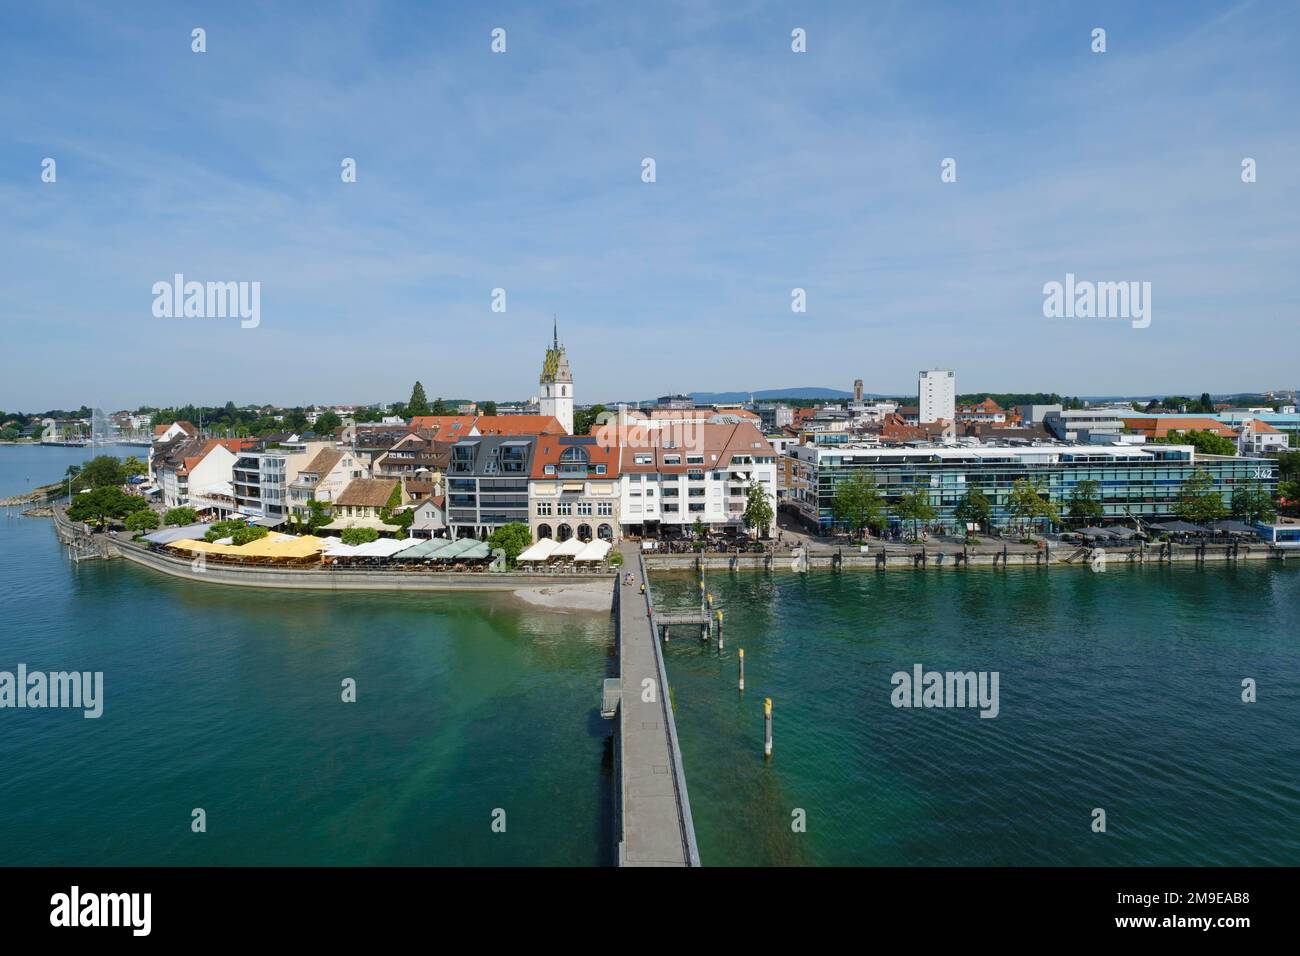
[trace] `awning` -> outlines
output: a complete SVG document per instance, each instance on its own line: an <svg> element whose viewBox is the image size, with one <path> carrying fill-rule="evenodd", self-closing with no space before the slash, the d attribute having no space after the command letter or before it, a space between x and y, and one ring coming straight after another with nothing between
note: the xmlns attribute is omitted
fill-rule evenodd
<svg viewBox="0 0 1300 956"><path fill-rule="evenodd" d="M421 560L431 557L455 544L453 540L445 538L435 538L433 539L423 540L395 555L395 559L403 561L410 560Z"/></svg>
<svg viewBox="0 0 1300 956"><path fill-rule="evenodd" d="M180 527L163 529L144 536L143 540L156 544L170 544L177 541L188 539L201 539L210 527L208 523L200 523Z"/></svg>
<svg viewBox="0 0 1300 956"><path fill-rule="evenodd" d="M519 555L516 560L522 562L541 561L551 556L560 544L552 538L542 538Z"/></svg>
<svg viewBox="0 0 1300 956"><path fill-rule="evenodd" d="M597 539L586 544L582 551L577 554L574 559L575 562L595 562L603 560L610 550L611 546L608 542Z"/></svg>
<svg viewBox="0 0 1300 956"><path fill-rule="evenodd" d="M251 525L269 528L275 528L284 524L285 518L260 517L251 522Z"/></svg>
<svg viewBox="0 0 1300 956"><path fill-rule="evenodd" d="M552 552L552 557L573 557L580 553L585 546L585 543L576 538L571 538L558 545L554 552Z"/></svg>

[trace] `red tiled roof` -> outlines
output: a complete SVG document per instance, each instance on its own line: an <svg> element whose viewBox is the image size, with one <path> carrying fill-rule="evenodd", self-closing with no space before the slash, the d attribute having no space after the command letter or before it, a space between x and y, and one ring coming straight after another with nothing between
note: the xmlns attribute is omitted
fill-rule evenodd
<svg viewBox="0 0 1300 956"><path fill-rule="evenodd" d="M554 416L528 415L499 415L495 416L480 416L473 424L483 436L498 435L559 435L566 434L563 427Z"/></svg>

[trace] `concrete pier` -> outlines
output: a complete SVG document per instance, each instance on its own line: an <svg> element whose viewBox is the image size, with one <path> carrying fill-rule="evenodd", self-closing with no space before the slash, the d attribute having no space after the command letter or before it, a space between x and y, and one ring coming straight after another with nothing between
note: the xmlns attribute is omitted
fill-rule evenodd
<svg viewBox="0 0 1300 956"><path fill-rule="evenodd" d="M625 571L631 571L637 580L631 586L618 582L617 608L618 658L622 692L617 724L619 828L619 866L699 866L699 858L665 671L653 609L651 590L639 549L634 542L621 545ZM647 584L644 596L638 592L641 582Z"/></svg>

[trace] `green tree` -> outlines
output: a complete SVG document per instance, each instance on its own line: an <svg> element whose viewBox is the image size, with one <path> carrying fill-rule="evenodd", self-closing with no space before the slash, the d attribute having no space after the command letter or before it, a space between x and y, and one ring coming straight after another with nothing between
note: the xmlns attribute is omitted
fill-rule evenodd
<svg viewBox="0 0 1300 956"><path fill-rule="evenodd" d="M835 493L830 506L832 516L837 524L843 524L853 535L859 535L867 527L878 530L884 526L888 518L884 501L877 487L873 474L856 472L836 484Z"/></svg>
<svg viewBox="0 0 1300 956"><path fill-rule="evenodd" d="M197 514L193 508L187 507L176 507L168 510L163 517L163 522L169 526L183 526L195 523L197 520Z"/></svg>
<svg viewBox="0 0 1300 956"><path fill-rule="evenodd" d="M742 516L742 520L746 528L753 529L758 537L767 539L775 516L767 494L761 483L752 478L746 490L746 506Z"/></svg>
<svg viewBox="0 0 1300 956"><path fill-rule="evenodd" d="M327 435L331 434L338 428L342 426L342 420L338 414L332 410L327 410L319 415L313 428L318 435Z"/></svg>
<svg viewBox="0 0 1300 956"><path fill-rule="evenodd" d="M1027 524L1031 527L1040 520L1046 520L1055 524L1059 519L1057 507L1048 500L1046 491L1041 483L1036 483L1026 478L1014 480L1008 503L1008 510L1018 521L1022 528Z"/></svg>
<svg viewBox="0 0 1300 956"><path fill-rule="evenodd" d="M306 529L309 534L314 534L333 520L328 507L322 502L313 499L308 504L309 512L306 522Z"/></svg>
<svg viewBox="0 0 1300 956"><path fill-rule="evenodd" d="M203 538L209 542L215 542L223 538L232 537L236 531L247 526L246 521L238 519L230 519L213 523L205 533Z"/></svg>
<svg viewBox="0 0 1300 956"><path fill-rule="evenodd" d="M509 565L513 566L519 555L532 544L532 534L527 524L520 522L513 522L501 526L493 531L488 540L489 546L494 550L499 548L504 551Z"/></svg>
<svg viewBox="0 0 1300 956"><path fill-rule="evenodd" d="M379 536L377 531L372 528L350 528L343 530L340 536L342 543L351 546L355 546L371 542L377 540Z"/></svg>
<svg viewBox="0 0 1300 956"><path fill-rule="evenodd" d="M1281 453L1278 458L1279 477L1285 480L1293 480L1300 479L1300 451L1287 451Z"/></svg>
<svg viewBox="0 0 1300 956"><path fill-rule="evenodd" d="M574 413L574 435L589 435L593 426L597 424L601 415L606 412L606 407L602 403L585 408L576 409Z"/></svg>
<svg viewBox="0 0 1300 956"><path fill-rule="evenodd" d="M75 491L85 488L97 488L122 485L128 477L123 468L122 462L114 456L102 455L93 458L84 464L74 476L73 487Z"/></svg>
<svg viewBox="0 0 1300 956"><path fill-rule="evenodd" d="M156 530L160 525L160 519L156 513L146 508L134 512L128 515L125 520L125 526L128 531L136 532Z"/></svg>
<svg viewBox="0 0 1300 956"><path fill-rule="evenodd" d="M231 535L232 545L241 546L265 537L269 534L269 529L263 526L249 525L245 525L234 530Z"/></svg>
<svg viewBox="0 0 1300 956"><path fill-rule="evenodd" d="M1212 431L1204 430L1191 430L1186 432L1171 432L1166 437L1154 439L1154 443L1170 444L1193 445L1198 453L1215 455L1232 456L1236 455L1236 447L1231 440Z"/></svg>
<svg viewBox="0 0 1300 956"><path fill-rule="evenodd" d="M406 417L431 415L430 406L426 396L425 390L421 382L417 381L413 387L410 399L406 407Z"/></svg>
<svg viewBox="0 0 1300 956"><path fill-rule="evenodd" d="M933 521L937 513L932 503L928 492L922 489L916 490L902 494L894 506L894 513L902 522L911 521L913 528L913 538L919 537L919 523Z"/></svg>
<svg viewBox="0 0 1300 956"><path fill-rule="evenodd" d="M440 396L435 401L432 406L429 414L436 416L445 416L451 414L449 407Z"/></svg>
<svg viewBox="0 0 1300 956"><path fill-rule="evenodd" d="M1070 518L1082 525L1102 519L1104 515L1104 508L1100 499L1100 483L1095 480L1085 480L1078 483L1072 491L1068 500L1067 513Z"/></svg>
<svg viewBox="0 0 1300 956"><path fill-rule="evenodd" d="M1202 468L1197 470L1183 482L1175 509L1175 513L1184 520L1197 524L1201 524L1223 518L1227 513L1221 494L1215 487L1212 476Z"/></svg>
<svg viewBox="0 0 1300 956"><path fill-rule="evenodd" d="M142 475L146 474L148 470L144 462L134 456L129 456L122 460L121 466L123 474L127 477Z"/></svg>
<svg viewBox="0 0 1300 956"><path fill-rule="evenodd" d="M481 414L487 416L496 416L498 407L495 401L488 400L481 403Z"/></svg>
<svg viewBox="0 0 1300 956"><path fill-rule="evenodd" d="M700 540L704 539L707 533L707 529L703 521L698 516L694 522L692 528L692 532L695 539Z"/></svg>
<svg viewBox="0 0 1300 956"><path fill-rule="evenodd" d="M1233 517L1246 523L1271 522L1276 518L1276 509L1271 495L1258 482L1253 482L1248 485L1239 486L1234 489L1231 499L1231 513Z"/></svg>
<svg viewBox="0 0 1300 956"><path fill-rule="evenodd" d="M1300 480L1284 480L1279 482L1277 489L1277 496L1279 500L1291 503L1300 501Z"/></svg>
<svg viewBox="0 0 1300 956"><path fill-rule="evenodd" d="M120 519L148 507L143 498L127 494L117 486L107 485L76 494L68 509L67 515L70 521L93 523L102 528L109 519Z"/></svg>
<svg viewBox="0 0 1300 956"><path fill-rule="evenodd" d="M958 503L955 510L955 518L963 525L962 529L965 533L967 525L976 525L981 529L987 530L991 526L993 509L992 502L978 486L972 485L967 490Z"/></svg>

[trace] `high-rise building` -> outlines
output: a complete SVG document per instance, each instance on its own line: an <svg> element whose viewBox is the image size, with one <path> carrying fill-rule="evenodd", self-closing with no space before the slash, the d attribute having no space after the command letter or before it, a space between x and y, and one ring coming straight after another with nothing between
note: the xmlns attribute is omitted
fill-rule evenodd
<svg viewBox="0 0 1300 956"><path fill-rule="evenodd" d="M853 401L860 404L863 400L863 391L864 383L862 379L855 379L853 387Z"/></svg>
<svg viewBox="0 0 1300 956"><path fill-rule="evenodd" d="M955 373L951 370L936 370L922 370L919 375L918 396L918 420L921 424L937 422L941 419L948 422L955 421Z"/></svg>
<svg viewBox="0 0 1300 956"><path fill-rule="evenodd" d="M560 423L568 435L573 433L574 388L572 375L565 350L558 342L558 325L553 328L553 346L547 350L540 379L539 415L544 416L554 416Z"/></svg>

